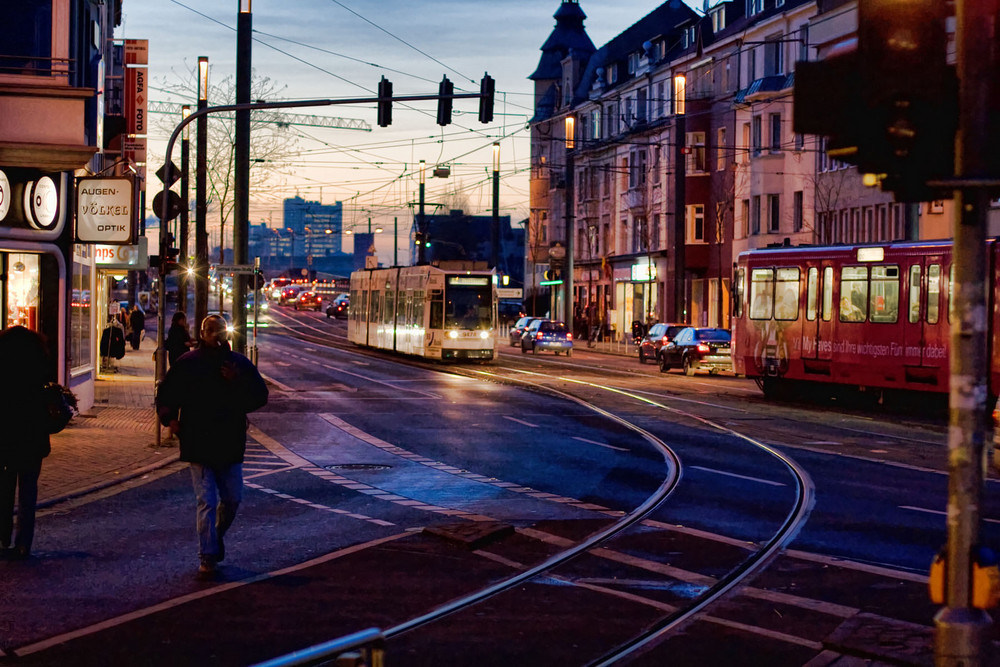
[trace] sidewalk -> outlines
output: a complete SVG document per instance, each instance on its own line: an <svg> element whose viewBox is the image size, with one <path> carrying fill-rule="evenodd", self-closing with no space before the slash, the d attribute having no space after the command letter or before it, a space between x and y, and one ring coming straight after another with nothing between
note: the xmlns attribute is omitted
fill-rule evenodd
<svg viewBox="0 0 1000 667"><path fill-rule="evenodd" d="M43 507L130 479L176 461L178 456L177 439L167 439L165 428L160 448L155 446L156 426L153 404L155 371L152 356L156 346L155 319L149 316L145 338L136 352L128 343L124 358L112 361L118 372L100 374L95 384L95 402L92 408L75 416L65 430L51 437L51 453L43 462L39 485L39 506Z"/></svg>

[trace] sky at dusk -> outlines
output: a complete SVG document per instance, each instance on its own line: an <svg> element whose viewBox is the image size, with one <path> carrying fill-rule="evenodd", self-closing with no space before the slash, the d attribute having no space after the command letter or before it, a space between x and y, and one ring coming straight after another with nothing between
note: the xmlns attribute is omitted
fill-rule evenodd
<svg viewBox="0 0 1000 667"><path fill-rule="evenodd" d="M374 225L391 231L393 217L408 231L418 187L418 160L428 162L426 197L428 214L457 206L477 215L492 212L492 143L501 142L500 214L519 222L528 216L529 145L526 124L532 112L532 82L527 79L538 63L541 46L552 30L560 0L252 0L254 76L270 78L277 99L374 97L382 75L392 81L395 96L435 94L443 74L454 82L456 92L478 92L480 79L486 71L496 80L497 99L493 124L479 124L477 100L455 100L453 123L443 128L435 124L435 102L394 104L392 126L378 127L375 107L342 105L289 112L367 120L373 131L290 126L284 139L293 150L287 159L275 167L269 186L251 193L251 221L280 226L282 199L297 195L311 201L344 202L344 227L365 231L370 216ZM237 0L124 0L122 25L115 32L116 38L149 39L150 100L196 104L167 91L192 80L199 55L210 58L212 85L235 74ZM661 3L651 0L581 0L587 33L598 48ZM150 173L161 165L169 129L154 115L149 144ZM451 175L446 179L429 177L435 165L448 165ZM379 235L379 253L391 252L392 235ZM161 186L152 176L147 201Z"/></svg>

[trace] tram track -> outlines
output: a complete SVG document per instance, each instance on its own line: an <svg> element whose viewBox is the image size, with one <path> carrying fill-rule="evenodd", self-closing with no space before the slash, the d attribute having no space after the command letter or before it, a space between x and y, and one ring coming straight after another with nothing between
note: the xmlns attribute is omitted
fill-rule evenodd
<svg viewBox="0 0 1000 667"><path fill-rule="evenodd" d="M793 500L778 527L772 534L757 540L758 547L733 565L724 575L715 577L696 598L665 613L643 630L593 659L587 664L600 665L613 664L643 652L740 586L744 585L789 544L806 521L814 500L814 489L805 471L788 456L730 427L686 410L666 405L650 397L609 385L561 378L557 382L631 400L647 408L669 413L676 418L688 419L764 451L781 463L792 481ZM538 563L515 574L384 630L386 639L399 638L478 605L528 582L546 577L558 577L558 571L585 555L609 551L609 544L643 521L668 498L680 480L681 462L666 443L636 424L563 387L551 387L543 381L553 379L551 375L518 369L487 371L470 366L444 368L415 360L406 359L397 361L427 369L497 382L520 384L536 391L543 391L582 406L637 432L654 445L672 464L667 468L676 472L665 477L656 491L640 505L609 525ZM309 325L288 330L297 338L330 345L329 333ZM314 330L319 335L303 332L302 327Z"/></svg>

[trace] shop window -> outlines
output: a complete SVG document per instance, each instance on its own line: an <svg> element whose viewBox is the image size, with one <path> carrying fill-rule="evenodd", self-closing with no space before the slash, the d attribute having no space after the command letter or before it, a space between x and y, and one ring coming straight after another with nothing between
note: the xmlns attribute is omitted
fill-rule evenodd
<svg viewBox="0 0 1000 667"><path fill-rule="evenodd" d="M39 331L40 279L40 261L38 255L25 253L10 253L7 257L6 275L7 275L5 301L7 308L6 327L23 326L33 330Z"/></svg>
<svg viewBox="0 0 1000 667"><path fill-rule="evenodd" d="M898 318L899 294L899 266L873 266L871 270L871 284L869 304L870 320L876 323L895 323Z"/></svg>
<svg viewBox="0 0 1000 667"><path fill-rule="evenodd" d="M75 370L85 368L92 365L93 361L91 357L91 279L92 269L90 263L86 261L74 261L73 266L70 320L69 349L71 368ZM90 245L79 247L89 249Z"/></svg>

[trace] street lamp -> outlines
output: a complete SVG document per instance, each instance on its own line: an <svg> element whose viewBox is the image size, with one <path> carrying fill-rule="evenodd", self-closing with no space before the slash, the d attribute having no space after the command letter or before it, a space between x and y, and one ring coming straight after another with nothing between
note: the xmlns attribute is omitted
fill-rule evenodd
<svg viewBox="0 0 1000 667"><path fill-rule="evenodd" d="M207 115L202 115L196 119L196 198L194 283L195 287L195 326L199 327L202 320L208 315L208 279L207 188ZM197 106L198 112L208 107L209 67L208 57L202 55L198 60L198 99Z"/></svg>
<svg viewBox="0 0 1000 667"><path fill-rule="evenodd" d="M575 148L575 117L568 114L565 118L566 181L565 196L565 272L563 279L562 291L564 298L564 320L569 331L573 332L573 306L574 236L575 176L574 172Z"/></svg>
<svg viewBox="0 0 1000 667"><path fill-rule="evenodd" d="M234 149L233 259L235 264L245 267L249 262L249 183L250 159L251 122L249 109L240 109L235 112ZM251 0L237 0L238 6L236 52L236 75L235 98L237 104L249 104L251 100L252 74L252 23ZM246 302L248 276L238 272L234 277L233 304L233 319L236 335L232 341L233 349L241 353L247 353L247 323ZM255 357L256 350L252 350L251 357Z"/></svg>
<svg viewBox="0 0 1000 667"><path fill-rule="evenodd" d="M425 235L426 235L424 210L425 202L425 184L426 160L419 160L419 191L418 214L416 239L417 251L417 264L422 265L426 263L425 252Z"/></svg>
<svg viewBox="0 0 1000 667"><path fill-rule="evenodd" d="M180 193L183 206L181 210L179 223L180 227L178 261L187 267L187 271L181 273L178 279L178 302L177 307L179 311L187 312L187 291L190 280L189 276L193 275L189 259L189 174L190 166L189 125L185 125L182 132L181 153L181 176ZM186 121L192 111L190 105L182 105L182 121Z"/></svg>
<svg viewBox="0 0 1000 667"><path fill-rule="evenodd" d="M673 76L674 92L674 105L676 138L675 142L674 223L674 322L687 322L686 295L686 191L686 117L686 77L683 73Z"/></svg>
<svg viewBox="0 0 1000 667"><path fill-rule="evenodd" d="M491 255L492 265L496 273L499 269L499 181L500 159L500 146L499 142L493 142L493 204L491 232Z"/></svg>

